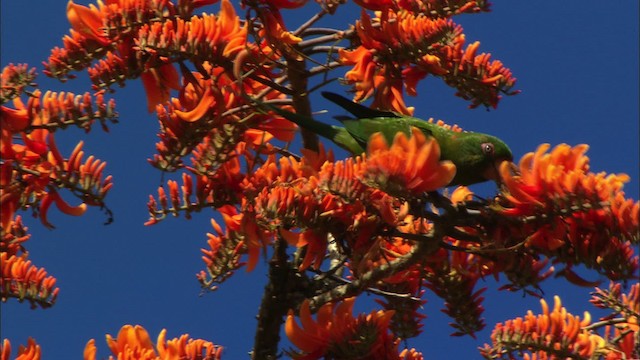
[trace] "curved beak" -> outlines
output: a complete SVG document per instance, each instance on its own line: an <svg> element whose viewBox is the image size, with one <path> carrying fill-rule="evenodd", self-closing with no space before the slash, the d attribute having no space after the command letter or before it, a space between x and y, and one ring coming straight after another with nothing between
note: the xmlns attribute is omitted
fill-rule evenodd
<svg viewBox="0 0 640 360"><path fill-rule="evenodd" d="M501 186L502 182L502 181L499 170L501 163L505 161L509 161L510 160L499 159L501 160L496 160L493 162L485 169L483 173L483 177L488 180L492 180L496 182L499 188Z"/></svg>

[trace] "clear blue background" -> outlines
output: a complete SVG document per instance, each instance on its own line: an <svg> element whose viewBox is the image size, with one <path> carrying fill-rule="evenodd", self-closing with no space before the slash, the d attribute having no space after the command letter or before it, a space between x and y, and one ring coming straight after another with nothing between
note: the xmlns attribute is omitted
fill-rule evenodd
<svg viewBox="0 0 640 360"><path fill-rule="evenodd" d="M31 260L57 278L61 293L54 308L33 310L13 299L2 304L1 337L10 339L15 349L32 335L42 347L45 360L81 358L85 342L95 337L100 358L110 354L103 337L108 333L115 336L123 324L143 324L154 340L162 328L168 328L168 339L184 333L225 346L225 359L243 359L252 347L258 307L266 279L264 263L252 273L240 271L216 292L202 296L194 274L204 268L199 249L205 246L211 213L197 214L192 221L171 218L153 227L142 226L148 217L146 203L161 182L160 174L146 163L153 153L158 125L154 116L146 113L146 104L139 79L114 94L122 121L107 134L96 128L87 137L75 129L56 134L64 154L68 154L79 139L84 139L86 152L108 161L107 172L114 175L115 185L107 201L115 213L115 223L104 227L105 216L95 208L79 219L65 216L53 209L49 218L58 228L50 232L24 212L33 239L26 244ZM481 51L490 52L513 70L523 94L503 99L496 111L468 110L466 102L453 96L454 91L433 78L419 84L419 98L408 98L406 103L417 107L416 116L440 118L468 129L495 134L509 143L517 159L542 143L589 143L592 171L627 172L634 179L625 189L629 197L638 199L638 1L609 2L591 1L540 2L504 1L495 3L491 13L454 18L463 25L469 43L480 39ZM1 11L1 65L26 62L35 67L47 58L52 47L61 45L61 38L70 29L65 15L66 1L3 1ZM475 348L487 342L494 323L525 314L528 309L539 312L539 300L519 293L495 293L496 283L488 279L485 307L487 327L477 338L450 338L449 320L440 312L442 301L427 292L426 319L423 335L408 342L431 359L480 358ZM588 290L567 285L563 280L544 283L545 297L551 303L553 294L559 294L571 313L581 314L583 310L592 310L588 303ZM85 77L65 85L42 76L37 79L41 88L82 93L90 88ZM314 111L328 107L321 99L314 99ZM345 12L340 19L358 18L359 12ZM477 190L492 195L492 186L482 186ZM287 11L284 16L302 17L296 11ZM316 5L312 2L306 7L315 11ZM217 12L217 6L204 9Z"/></svg>

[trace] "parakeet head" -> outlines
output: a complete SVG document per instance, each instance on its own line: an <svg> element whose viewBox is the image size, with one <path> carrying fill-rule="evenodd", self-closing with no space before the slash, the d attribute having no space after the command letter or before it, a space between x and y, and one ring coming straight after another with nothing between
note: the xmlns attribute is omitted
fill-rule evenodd
<svg viewBox="0 0 640 360"><path fill-rule="evenodd" d="M456 175L450 185L468 185L482 182L490 180L497 180L499 175L498 169L499 165L502 161L513 161L513 156L508 146L501 140L493 136L480 133L461 133L453 137L451 142L442 148L441 158L450 160L456 165L457 171Z"/></svg>

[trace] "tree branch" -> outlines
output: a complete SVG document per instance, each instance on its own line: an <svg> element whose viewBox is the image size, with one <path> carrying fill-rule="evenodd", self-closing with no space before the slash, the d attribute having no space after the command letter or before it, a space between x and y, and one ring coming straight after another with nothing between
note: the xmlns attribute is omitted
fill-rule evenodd
<svg viewBox="0 0 640 360"><path fill-rule="evenodd" d="M277 358L278 346L280 339L280 327L284 321L284 317L290 307L288 299L291 290L290 275L290 270L288 267L286 250L287 246L286 242L279 238L274 245L274 253L269 265L269 282L265 289L257 318L258 322L256 330L253 350L250 357L255 360L274 360Z"/></svg>
<svg viewBox="0 0 640 360"><path fill-rule="evenodd" d="M425 236L423 240L416 243L416 245L410 252L403 256L375 268L349 283L338 286L324 293L317 295L310 299L310 307L312 311L316 311L323 305L329 302L344 299L358 294L370 287L377 282L391 275L396 272L404 270L416 263L421 259L434 252L438 249L442 238L438 225L435 229L430 237Z"/></svg>

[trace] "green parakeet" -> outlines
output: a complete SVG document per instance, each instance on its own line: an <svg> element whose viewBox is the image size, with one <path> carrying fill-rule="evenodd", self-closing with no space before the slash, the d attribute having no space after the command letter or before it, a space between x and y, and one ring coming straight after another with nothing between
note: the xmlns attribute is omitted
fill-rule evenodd
<svg viewBox="0 0 640 360"><path fill-rule="evenodd" d="M450 185L469 185L490 180L496 180L498 176L497 165L504 160L512 161L513 157L509 148L502 140L490 135L473 132L457 132L444 127L421 119L386 111L372 109L354 102L338 94L327 92L322 92L324 97L340 106L352 114L355 118L340 116L336 117L345 127L340 127L331 125L275 107L267 105L270 109L299 126L326 138L354 155L359 155L366 151L368 140L373 133L381 132L390 145L398 132L403 132L408 135L412 134L410 128L415 127L423 131L425 135L434 137L438 141L441 151L441 160L451 160L456 166L456 174Z"/></svg>

